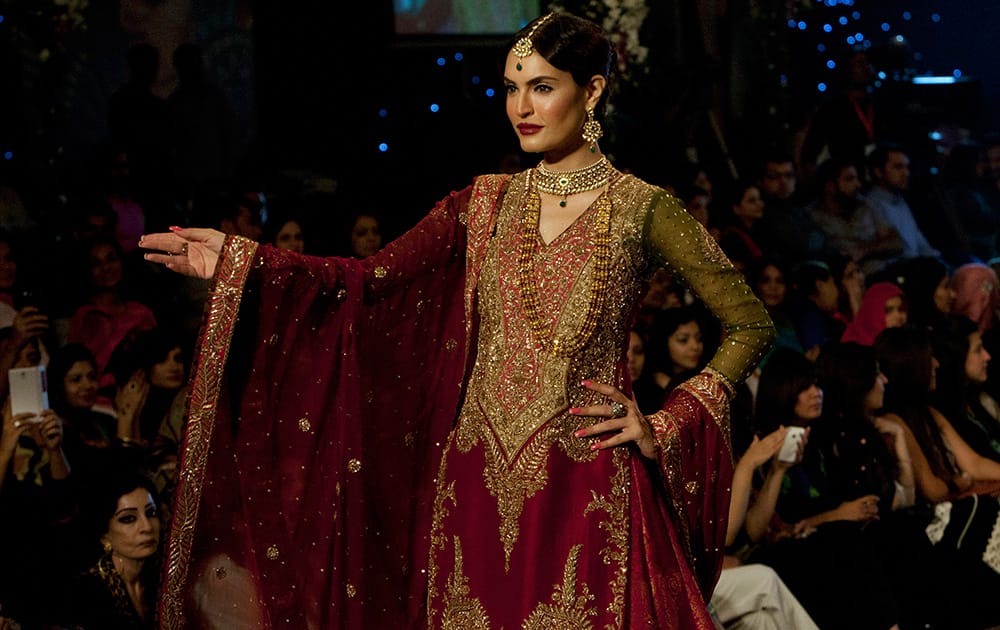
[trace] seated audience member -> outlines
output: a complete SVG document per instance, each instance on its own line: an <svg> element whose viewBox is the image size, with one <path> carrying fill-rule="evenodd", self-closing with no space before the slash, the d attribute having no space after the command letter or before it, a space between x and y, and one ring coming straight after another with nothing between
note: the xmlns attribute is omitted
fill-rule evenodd
<svg viewBox="0 0 1000 630"><path fill-rule="evenodd" d="M67 593L66 621L73 627L136 630L155 627L156 601L160 562L161 525L153 484L143 476L133 473L109 473L104 480L88 492L83 512L86 525L94 543L103 547L103 553L92 567L76 579Z"/></svg>
<svg viewBox="0 0 1000 630"><path fill-rule="evenodd" d="M757 186L748 182L735 183L730 192L723 197L724 205L718 213L722 227L719 243L723 250L737 268L743 271L754 261L763 255L763 251L756 241L756 225L764 215L765 208Z"/></svg>
<svg viewBox="0 0 1000 630"><path fill-rule="evenodd" d="M896 229L886 222L867 202L861 194L862 184L855 166L848 162L831 159L821 164L817 176L819 199L809 208L810 215L819 230L825 235L828 247L854 259L866 276L873 276L902 255L903 249L902 241Z"/></svg>
<svg viewBox="0 0 1000 630"><path fill-rule="evenodd" d="M88 290L87 302L79 307L70 320L68 342L73 343L82 343L94 354L101 379L101 388L112 385L110 376L105 377L105 371L112 354L121 342L140 332L156 327L156 318L147 306L129 299L125 287L125 275L122 253L113 239L96 239L85 246L83 264L87 275L86 286Z"/></svg>
<svg viewBox="0 0 1000 630"><path fill-rule="evenodd" d="M792 264L825 255L823 240L817 230L809 214L800 203L796 194L797 179L793 159L787 155L773 155L765 158L760 174L756 181L764 203L764 214L757 226L757 241L766 254L777 256Z"/></svg>
<svg viewBox="0 0 1000 630"><path fill-rule="evenodd" d="M842 320L847 323L853 321L858 312L865 289L866 278L854 260L847 256L841 255L833 255L826 260L837 283L839 296L838 301L838 312Z"/></svg>
<svg viewBox="0 0 1000 630"><path fill-rule="evenodd" d="M226 234L240 236L256 241L260 239L263 233L262 222L262 212L264 208L263 193L255 192L249 192L233 197L227 197L217 200L215 211L217 218L218 229Z"/></svg>
<svg viewBox="0 0 1000 630"><path fill-rule="evenodd" d="M934 354L940 364L937 373L937 386L933 399L934 407L944 415L961 438L979 455L1000 462L1000 406L983 388L987 381L989 361L991 357L983 345L982 336L974 323L961 316L952 316L934 330L933 338Z"/></svg>
<svg viewBox="0 0 1000 630"><path fill-rule="evenodd" d="M983 261L999 256L998 239L1000 232L1000 189L995 184L995 160L990 158L997 155L997 146L987 147L984 157L981 145L968 142L961 142L951 148L942 169L942 180L943 188L941 196L945 212L951 219L942 231L950 237L951 257L961 262L976 259ZM980 175L984 170L988 171L985 179ZM986 169L982 167L986 157Z"/></svg>
<svg viewBox="0 0 1000 630"><path fill-rule="evenodd" d="M382 247L382 239L379 221L373 214L365 213L356 213L349 223L348 241L348 256L361 259L371 256L379 251Z"/></svg>
<svg viewBox="0 0 1000 630"><path fill-rule="evenodd" d="M711 197L709 193L703 189L694 185L690 185L677 190L677 196L682 202L687 210L717 241L720 235L718 229L713 226L712 218L710 210L711 204Z"/></svg>
<svg viewBox="0 0 1000 630"><path fill-rule="evenodd" d="M901 146L892 144L881 144L869 156L869 169L875 182L866 197L868 202L876 211L884 222L892 226L900 236L903 246L901 258L928 257L939 257L940 253L931 246L920 229L904 196L910 185L909 157Z"/></svg>
<svg viewBox="0 0 1000 630"><path fill-rule="evenodd" d="M305 245L302 222L296 218L290 217L285 218L273 217L268 221L266 233L266 241L279 248L298 253L304 253Z"/></svg>
<svg viewBox="0 0 1000 630"><path fill-rule="evenodd" d="M897 285L887 282L880 282L871 286L864 292L859 310L853 321L848 324L840 342L851 342L866 346L871 346L878 334L886 328L899 327L907 324L907 305L903 290Z"/></svg>
<svg viewBox="0 0 1000 630"><path fill-rule="evenodd" d="M992 329L997 317L996 309L1000 304L1000 289L997 275L989 266L979 263L969 263L958 268L952 277L951 286L955 293L955 299L952 312L963 316L977 324L980 332L984 333Z"/></svg>
<svg viewBox="0 0 1000 630"><path fill-rule="evenodd" d="M691 308L680 307L663 310L654 322L650 343L647 349L647 366L643 369L651 369L653 382L667 393L696 372L701 368L704 349L701 327L696 313Z"/></svg>
<svg viewBox="0 0 1000 630"><path fill-rule="evenodd" d="M895 597L879 559L856 527L841 527L832 522L820 526L809 511L802 511L802 518L778 512L779 499L787 504L789 493L808 492L810 480L819 475L811 434L797 460L791 464L772 459L767 469L758 469L764 479L758 480L756 494L748 501L743 526L730 543L730 551L746 563L764 563L775 570L820 628L876 628L884 630L895 628L898 615ZM824 394L817 384L815 366L802 355L786 349L775 352L761 376L757 399L755 428L768 437L755 439L757 450L762 451L769 441L778 441L773 432L792 426L805 427L810 433L823 414ZM871 520L877 513L877 507L866 497L834 508L843 511L843 519ZM740 478L734 475L733 500L746 496ZM739 518L740 505L735 503L730 525ZM850 608L843 607L846 600L852 603ZM829 503L835 500L830 496L824 496Z"/></svg>
<svg viewBox="0 0 1000 630"><path fill-rule="evenodd" d="M796 266L792 274L792 291L788 298L788 310L806 356L811 360L815 361L824 345L839 340L846 326L838 314L839 289L829 267L825 263L818 261L807 261Z"/></svg>
<svg viewBox="0 0 1000 630"><path fill-rule="evenodd" d="M908 306L908 323L924 329L931 329L943 322L944 318L952 312L956 296L955 291L951 288L949 271L946 265L938 259L925 257L902 260L887 273L903 288Z"/></svg>

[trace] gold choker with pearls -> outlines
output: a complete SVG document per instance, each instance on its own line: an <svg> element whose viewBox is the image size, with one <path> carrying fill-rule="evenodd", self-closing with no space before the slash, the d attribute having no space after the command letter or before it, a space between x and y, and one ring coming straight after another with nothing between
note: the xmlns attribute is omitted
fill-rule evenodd
<svg viewBox="0 0 1000 630"><path fill-rule="evenodd" d="M547 169L543 163L539 163L535 168L535 184L540 192L563 197L559 205L565 208L566 198L570 195L590 191L606 186L610 180L613 168L607 158L603 157L593 164L580 169L562 172L554 172Z"/></svg>

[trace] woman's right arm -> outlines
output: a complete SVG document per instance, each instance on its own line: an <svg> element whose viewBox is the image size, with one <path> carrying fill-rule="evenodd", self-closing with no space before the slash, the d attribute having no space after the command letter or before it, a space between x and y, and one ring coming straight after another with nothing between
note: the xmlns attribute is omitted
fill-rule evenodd
<svg viewBox="0 0 1000 630"><path fill-rule="evenodd" d="M951 493L947 482L935 475L925 454L920 447L908 426L898 415L890 414L884 417L885 421L896 424L902 430L907 448L911 457L912 466L916 487L927 500L935 503L947 499Z"/></svg>

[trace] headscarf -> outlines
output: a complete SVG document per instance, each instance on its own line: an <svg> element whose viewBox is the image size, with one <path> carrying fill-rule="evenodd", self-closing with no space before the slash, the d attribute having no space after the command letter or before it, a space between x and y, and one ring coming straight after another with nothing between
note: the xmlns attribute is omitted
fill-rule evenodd
<svg viewBox="0 0 1000 630"><path fill-rule="evenodd" d="M885 303L892 298L904 295L903 290L895 284L888 282L879 282L868 288L863 295L858 313L847 327L841 339L842 343L852 342L865 346L871 346L875 338L886 328Z"/></svg>
<svg viewBox="0 0 1000 630"><path fill-rule="evenodd" d="M991 329L994 322L996 310L1000 300L999 282L997 275L989 266L979 263L970 263L960 267L955 273L951 281L951 287L957 293L952 312L964 316L977 324L981 333Z"/></svg>

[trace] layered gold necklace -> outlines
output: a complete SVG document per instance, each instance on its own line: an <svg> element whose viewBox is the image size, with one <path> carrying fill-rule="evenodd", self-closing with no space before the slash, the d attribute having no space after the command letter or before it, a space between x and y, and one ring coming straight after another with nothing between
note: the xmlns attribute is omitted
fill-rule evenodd
<svg viewBox="0 0 1000 630"><path fill-rule="evenodd" d="M608 161L603 157L598 163L587 168L565 173L552 173L540 165L528 173L526 185L526 202L521 224L521 235L518 264L518 279L524 313L536 340L545 351L557 356L570 356L584 347L592 338L606 300L611 264L611 239L610 235L611 201L606 191L599 196L596 202L595 219L597 230L595 237L594 270L590 288L590 299L584 319L575 334L567 338L555 336L551 323L540 317L541 303L537 292L534 254L537 241L541 205L539 190L553 194L565 195L592 190L608 184L613 170ZM559 193L542 186L550 186L551 180L543 184L543 177L562 176L586 172L587 183L576 181L571 176L566 184L558 183ZM601 183L594 186L591 171L599 164L604 171Z"/></svg>
<svg viewBox="0 0 1000 630"><path fill-rule="evenodd" d="M603 187L609 182L613 169L606 157L602 157L599 161L584 168L562 172L549 171L541 162L534 169L537 181L538 190L545 193L561 196L560 207L566 207L568 195L590 191Z"/></svg>

